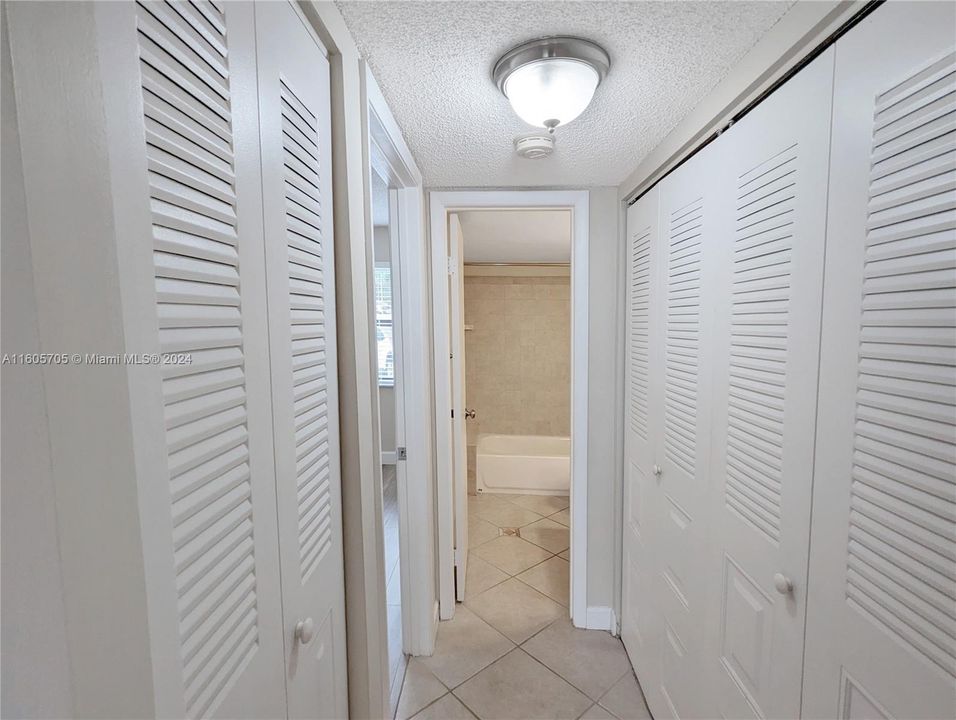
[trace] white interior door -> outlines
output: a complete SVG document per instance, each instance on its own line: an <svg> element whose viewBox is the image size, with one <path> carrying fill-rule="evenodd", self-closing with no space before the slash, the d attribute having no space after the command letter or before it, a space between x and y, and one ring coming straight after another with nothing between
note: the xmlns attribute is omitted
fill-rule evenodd
<svg viewBox="0 0 956 720"><path fill-rule="evenodd" d="M956 341L956 7L951 3L886 3L837 43L825 288L804 691L805 717L871 718L956 718Z"/></svg>
<svg viewBox="0 0 956 720"><path fill-rule="evenodd" d="M658 717L691 717L707 715L706 694L701 682L707 573L706 557L708 496L712 480L709 446L711 426L711 328L713 320L713 250L718 237L715 168L719 168L719 140L668 176L660 186L660 222L658 242L663 277L659 310L662 320L660 370L651 375L663 397L656 423L661 427L653 451L660 498L654 532L659 575L655 590L663 628L660 650L660 680L647 696L651 709Z"/></svg>
<svg viewBox="0 0 956 720"><path fill-rule="evenodd" d="M663 628L655 591L659 582L660 508L665 508L655 472L655 447L659 441L661 408L663 401L661 334L662 290L659 199L660 189L656 186L629 208L627 218L627 379L625 442L623 569L621 635L630 659L646 693L660 693L660 657Z"/></svg>
<svg viewBox="0 0 956 720"><path fill-rule="evenodd" d="M706 560L709 568L705 654L707 684L713 715L731 718L797 718L800 712L818 358L825 238L833 52L830 48L734 126L723 138L717 190L720 194L715 275L713 451L713 490L708 508L709 526Z"/></svg>
<svg viewBox="0 0 956 720"><path fill-rule="evenodd" d="M330 105L330 73L325 51L294 5L286 2L256 5L263 190L275 439L275 455L289 715L295 718L341 718L347 714L343 570L332 224Z"/></svg>
<svg viewBox="0 0 956 720"><path fill-rule="evenodd" d="M449 217L449 292L451 355L453 465L455 516L455 557L456 599L460 602L464 600L468 553L467 448L465 406L465 354L464 331L463 236L458 215L453 213Z"/></svg>
<svg viewBox="0 0 956 720"><path fill-rule="evenodd" d="M130 373L130 401L138 455L142 531L156 715L167 717L280 717L286 714L272 435L257 117L254 13L250 3L104 3L95 5L107 135L115 175L111 191L118 221L119 270L127 287L123 305L130 350L184 354L188 361L149 366ZM103 126L90 128L90 137L103 134Z"/></svg>

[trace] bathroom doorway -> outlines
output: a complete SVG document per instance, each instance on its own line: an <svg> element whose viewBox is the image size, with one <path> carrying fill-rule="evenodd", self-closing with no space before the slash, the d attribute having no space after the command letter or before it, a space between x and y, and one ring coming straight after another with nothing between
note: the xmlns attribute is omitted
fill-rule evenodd
<svg viewBox="0 0 956 720"><path fill-rule="evenodd" d="M576 626L586 627L586 523L587 271L588 194L584 192L475 192L431 193L436 387L436 425L438 473L439 607L441 619L453 617L455 600L481 604L480 594L490 607L515 601L513 597L493 599L495 592L525 596L542 612L570 615Z"/></svg>

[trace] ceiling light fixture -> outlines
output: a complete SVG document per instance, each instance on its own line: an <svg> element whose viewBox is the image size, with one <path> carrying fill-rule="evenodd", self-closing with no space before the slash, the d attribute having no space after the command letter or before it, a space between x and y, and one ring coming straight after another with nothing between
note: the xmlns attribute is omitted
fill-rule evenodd
<svg viewBox="0 0 956 720"><path fill-rule="evenodd" d="M605 78L610 66L609 57L605 50L593 42L581 38L560 36L532 40L514 48L499 59L493 70L493 81L508 99L517 115L530 125L548 128L551 133L559 125L564 125L578 117L588 106L598 85Z"/></svg>

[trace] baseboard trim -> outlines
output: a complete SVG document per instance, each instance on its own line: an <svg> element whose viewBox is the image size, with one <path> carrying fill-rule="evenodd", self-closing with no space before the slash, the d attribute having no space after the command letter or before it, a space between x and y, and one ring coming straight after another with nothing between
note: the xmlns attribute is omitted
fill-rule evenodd
<svg viewBox="0 0 956 720"><path fill-rule="evenodd" d="M381 465L395 465L397 457L395 451L382 451L381 454Z"/></svg>
<svg viewBox="0 0 956 720"><path fill-rule="evenodd" d="M617 634L617 622L615 613L613 608L605 606L592 606L587 608L586 617L586 625L587 629L603 630L615 635Z"/></svg>

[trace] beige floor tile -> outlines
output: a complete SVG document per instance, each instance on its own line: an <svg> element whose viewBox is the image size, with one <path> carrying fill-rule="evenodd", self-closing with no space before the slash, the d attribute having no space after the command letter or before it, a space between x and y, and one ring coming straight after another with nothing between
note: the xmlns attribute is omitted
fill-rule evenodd
<svg viewBox="0 0 956 720"><path fill-rule="evenodd" d="M560 557L566 560L570 561L570 553L569 549L558 554L558 557Z"/></svg>
<svg viewBox="0 0 956 720"><path fill-rule="evenodd" d="M509 575L471 552L469 552L465 593L466 599L474 597L509 578Z"/></svg>
<svg viewBox="0 0 956 720"><path fill-rule="evenodd" d="M414 716L413 720L475 720L475 716L453 695L449 693L427 707L418 714Z"/></svg>
<svg viewBox="0 0 956 720"><path fill-rule="evenodd" d="M583 714L579 720L618 720L612 715L598 704L594 704Z"/></svg>
<svg viewBox="0 0 956 720"><path fill-rule="evenodd" d="M569 567L568 561L555 556L527 570L515 577L564 606L569 608L569 592L570 588Z"/></svg>
<svg viewBox="0 0 956 720"><path fill-rule="evenodd" d="M489 509L493 507L510 504L500 496L488 493L482 494L468 497L468 509L470 515L475 515L480 511Z"/></svg>
<svg viewBox="0 0 956 720"><path fill-rule="evenodd" d="M653 720L641 690L633 672L627 672L599 701L600 705L621 720Z"/></svg>
<svg viewBox="0 0 956 720"><path fill-rule="evenodd" d="M408 665L396 715L396 720L406 720L449 691L418 658L411 658Z"/></svg>
<svg viewBox="0 0 956 720"><path fill-rule="evenodd" d="M512 536L502 536L476 547L473 553L510 575L515 575L549 558L551 554L540 547L518 537Z"/></svg>
<svg viewBox="0 0 956 720"><path fill-rule="evenodd" d="M520 644L558 618L567 615L567 609L519 580L512 578L466 601L467 607L512 641Z"/></svg>
<svg viewBox="0 0 956 720"><path fill-rule="evenodd" d="M563 619L553 623L546 629L529 640L523 647L527 652L594 700L599 700L625 674L632 675L630 664L620 640L603 631L574 628L569 620Z"/></svg>
<svg viewBox="0 0 956 720"><path fill-rule="evenodd" d="M541 519L520 529L521 537L553 553L557 553L569 548L569 528L549 519Z"/></svg>
<svg viewBox="0 0 956 720"><path fill-rule="evenodd" d="M521 527L542 519L542 516L522 507L510 503L502 502L498 504L490 504L477 510L478 517L499 527Z"/></svg>
<svg viewBox="0 0 956 720"><path fill-rule="evenodd" d="M472 549L483 543L495 538L499 535L499 527L475 515L468 518L468 539L469 547Z"/></svg>
<svg viewBox="0 0 956 720"><path fill-rule="evenodd" d="M512 642L463 605L458 605L453 620L440 622L438 630L435 649L432 656L419 658L424 665L443 683L449 688L453 688L487 666L510 650L514 646Z"/></svg>
<svg viewBox="0 0 956 720"><path fill-rule="evenodd" d="M491 720L571 720L580 716L589 706L590 702L584 695L519 649L515 649L457 689L455 693L478 717Z"/></svg>
<svg viewBox="0 0 956 720"><path fill-rule="evenodd" d="M565 509L569 507L569 500L568 496L547 495L520 495L513 498L512 502L528 509L541 515L546 516Z"/></svg>
<svg viewBox="0 0 956 720"><path fill-rule="evenodd" d="M563 510L549 516L550 520L557 522L567 527L570 527L570 510Z"/></svg>

